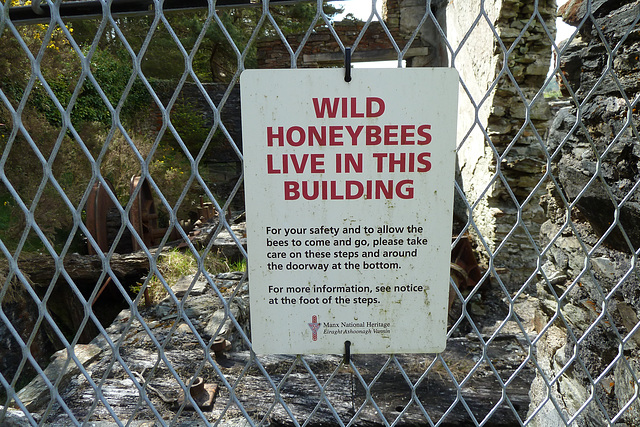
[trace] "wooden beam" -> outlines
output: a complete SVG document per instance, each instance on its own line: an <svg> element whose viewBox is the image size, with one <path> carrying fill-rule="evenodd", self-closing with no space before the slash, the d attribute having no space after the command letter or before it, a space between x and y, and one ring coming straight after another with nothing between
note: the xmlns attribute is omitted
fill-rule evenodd
<svg viewBox="0 0 640 427"><path fill-rule="evenodd" d="M352 62L366 62L381 61L398 60L398 52L394 49L376 49L378 50L364 51L357 51L352 54L351 58ZM342 52L333 52L331 53L324 53L303 55L303 63L342 63L344 60L344 56ZM429 47L417 47L408 49L404 56L404 59L419 56L427 56L429 53Z"/></svg>

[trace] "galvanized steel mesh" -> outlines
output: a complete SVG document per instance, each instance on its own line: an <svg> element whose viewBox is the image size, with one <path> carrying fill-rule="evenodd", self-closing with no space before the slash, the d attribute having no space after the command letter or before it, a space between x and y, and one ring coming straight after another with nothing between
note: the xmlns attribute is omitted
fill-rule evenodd
<svg viewBox="0 0 640 427"><path fill-rule="evenodd" d="M639 327L634 305L616 298L636 281L638 244L624 216L634 199L640 181L626 182L612 189L606 167L621 141L631 141L634 161L638 162L637 93L631 93L615 64L639 59L623 47L638 36L638 2L619 2L636 11L613 40L600 26L603 2L575 2L582 11L576 27L594 32L602 43L600 77L591 88L580 93L572 76L560 72L559 64L572 44L555 44L555 18L549 18L547 2L513 3L519 25L499 26L494 11L503 2L469 1L455 39L437 11L447 2L398 2L412 10L414 26L400 38L392 33L373 2L354 0L372 11L352 44L335 31L319 0L310 26L300 32L300 44L291 45L277 18L284 3L253 3L247 42L237 45L228 25L213 2L192 5L201 25L189 34L177 32L161 0L147 4L145 28L132 36L128 13L112 14L118 2L98 1L92 38L76 41L72 22L59 11L73 2L49 1L32 7L51 12L38 22L11 19L11 9L25 5L9 1L0 4L0 44L14 43L20 59L30 65L21 91L0 90L0 102L9 122L0 124L2 199L23 217L14 243L0 240L3 262L0 320L7 340L4 346L21 350L13 370L0 373L5 400L0 403L0 424L14 422L36 425L76 425L101 421L125 425L526 425L571 425L634 424L638 415L638 381L635 334ZM207 154L216 143L232 154L230 162L242 160L241 141L235 140L226 117L234 89L250 53L266 30L288 52L288 67L298 67L306 44L320 27L327 26L341 53L348 46L357 54L373 21L380 21L401 65L409 49L421 43L422 29L428 26L450 64L460 70L461 102L472 110L471 121L460 121L458 151L463 154L478 134L486 174L481 178L455 184L462 221L453 240L453 247L470 234L482 268L481 278L473 288L454 289L447 351L437 355L358 356L346 361L340 356L256 356L252 351L246 304L248 277L241 272L216 274L208 269L207 257L216 251L215 239L224 232L245 258L242 237L233 227L233 206L242 196L242 175L224 192L217 191L203 171ZM113 202L119 197L102 172L107 152L116 145L138 166L169 226L149 248L145 234L129 220L143 186L136 187L125 204L114 203L114 215L122 220L108 249L103 252L88 228L83 213L96 183ZM226 81L215 98L192 67L198 52L213 27L219 34L235 66L224 71ZM174 123L184 87L191 86L214 119L195 151ZM584 187L570 196L563 191L556 165L564 148L575 138L587 141L583 156L595 166ZM187 160L185 186L169 198L153 167L162 139L171 135ZM193 187L212 203L219 220L212 228L213 238L195 244L179 215ZM535 27L556 59L549 75L537 73L536 88L522 78L515 59ZM627 119L613 124L604 147L587 128L585 118L595 115L588 105L607 84L621 101L617 107ZM571 125L564 136L550 146L548 137L551 120L538 119L536 109L546 102L543 91L560 76ZM95 59L106 40L119 44L129 66L119 93L107 93L96 76ZM171 86L163 95L143 71L152 45L160 32L180 66ZM142 89L147 97L158 123L155 136L143 150L122 117L132 97ZM158 266L163 252L176 239L194 256L197 272L179 293ZM81 94L90 90L103 103L109 124L98 149L87 142L88 134L77 126ZM597 184L611 204L609 225L592 239L575 213ZM131 234L149 268L135 292L123 281L116 246ZM75 59L77 74L65 100L46 78L57 49L63 48ZM100 271L88 291L78 283L77 265L70 263L74 235L82 233L96 254L91 268ZM68 196L66 175L58 173L57 155L72 143L79 163L85 164L84 191ZM65 283L68 297L79 301L75 332L64 329L50 305L57 283ZM54 197L72 228L54 245L51 228L42 229L42 204ZM103 323L94 305L107 281L124 302L124 309L110 326ZM484 35L491 45L477 61L495 61L495 71L478 91L468 60ZM35 135L26 105L37 95L49 105L56 124ZM53 362L64 375L45 375L46 364L38 356L38 331L45 331L62 351ZM521 123L499 132L502 105L492 104L501 90L521 109ZM203 409L187 391L200 378L219 387L213 408ZM542 221L534 221L541 198L546 205L554 204L556 228L545 241L539 237ZM51 274L37 292L24 264L33 259L49 263ZM17 155L33 157L32 170L24 170L32 186L27 194L18 177L7 174ZM35 317L27 329L6 311L19 293ZM572 236L570 268L562 272L545 267L548 258L557 258L567 236ZM169 295L154 308L144 307L145 291L156 279ZM217 322L201 325L199 313L208 311L191 303L203 294L217 310ZM37 405L20 393L29 370L44 398ZM583 351L601 328L608 338L606 355ZM580 300L594 315L588 319L574 309L572 293L581 287L592 292ZM538 173L525 169L526 183L516 182L510 171L528 156ZM609 259L600 252L614 235L624 259ZM215 346L233 330L235 355L227 357ZM599 278L608 262L623 266L623 274L611 273L607 286ZM84 347L86 325L95 329L94 347ZM579 377L583 393L569 397L572 381ZM521 255L522 271L502 267ZM553 357L539 355L551 349L564 348ZM482 219L491 214L497 218L493 228ZM480 298L491 280L489 302ZM631 177L637 176L637 164L630 164ZM34 240L39 257L30 259ZM502 198L502 204L491 207L492 198ZM623 380L631 385L625 393L619 383ZM576 30L569 41L580 41ZM544 199L548 190L557 197ZM45 151L41 139L50 140Z"/></svg>

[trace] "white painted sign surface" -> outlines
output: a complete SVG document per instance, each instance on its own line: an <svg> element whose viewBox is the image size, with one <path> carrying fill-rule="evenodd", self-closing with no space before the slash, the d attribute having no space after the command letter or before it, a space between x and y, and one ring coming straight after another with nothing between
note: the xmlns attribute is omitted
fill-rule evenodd
<svg viewBox="0 0 640 427"><path fill-rule="evenodd" d="M445 348L454 181L458 75L453 68L411 68L403 69L354 69L351 83L344 82L344 69L246 70L241 77L241 90L252 348L259 353L344 353L345 341L351 341L351 353L403 353L441 352Z"/></svg>

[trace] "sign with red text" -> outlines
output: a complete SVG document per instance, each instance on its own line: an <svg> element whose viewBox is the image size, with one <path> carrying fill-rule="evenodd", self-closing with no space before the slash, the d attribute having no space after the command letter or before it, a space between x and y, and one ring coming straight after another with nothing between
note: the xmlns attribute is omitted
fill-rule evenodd
<svg viewBox="0 0 640 427"><path fill-rule="evenodd" d="M343 353L348 340L351 353L420 353L444 351L446 336L455 162L458 74L453 68L410 68L402 69L353 69L352 82L344 82L344 69L245 70L241 76L242 121L251 326L251 340L256 353Z"/></svg>

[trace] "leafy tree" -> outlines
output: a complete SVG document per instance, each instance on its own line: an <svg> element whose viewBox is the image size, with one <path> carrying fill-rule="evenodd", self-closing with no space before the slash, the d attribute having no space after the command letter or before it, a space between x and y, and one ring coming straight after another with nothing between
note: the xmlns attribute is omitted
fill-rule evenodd
<svg viewBox="0 0 640 427"><path fill-rule="evenodd" d="M277 34L272 24L266 20L256 31L261 15L261 8L217 10L215 19L207 19L206 11L170 13L152 29L153 17L134 17L116 18L117 29L99 20L76 21L64 28L56 27L48 37L48 24L19 26L17 35L5 28L0 34L0 90L5 101L0 100L0 152L4 152L6 160L2 171L28 208L36 201L35 221L48 236L61 235L63 243L73 224L73 216L65 197L76 207L86 191L92 172L90 156L96 160L115 122L103 96L115 107L124 99L118 116L128 135L116 132L100 165L102 175L114 179L121 203L126 203L126 189L130 175L139 173L141 166L130 144L134 145L144 158L149 158L149 170L171 204L178 198L189 176L190 166L172 138L165 138L159 148L153 145L155 126L151 97L141 79L137 78L124 97L134 66L134 56L142 54L141 69L148 79L178 79L185 72L185 57L176 44L176 38L193 57L192 65L197 78L203 81L229 82L236 73L239 60L233 45L244 54L245 67L252 68L256 63L255 40ZM172 111L172 122L193 154L197 153L209 130L202 119L188 113L194 108L181 100ZM25 229L26 218L5 185L0 182L0 237L5 243L16 242ZM297 3L290 6L272 6L269 11L284 34L306 31L316 18L315 4ZM89 56L92 75L101 91L88 80L79 81L82 71L82 59L67 36L71 36L83 55ZM33 141L44 158L52 163L52 173L64 192L63 197L47 178L46 167L28 142ZM39 66L45 79L33 78L29 53L34 57L44 51ZM51 91L64 110L69 109L74 132L63 126L63 115L52 98ZM31 1L10 0L12 6L27 6ZM325 12L331 17L340 10L325 5ZM26 96L26 102L21 111L15 112ZM197 38L203 31L204 35L196 47ZM20 123L14 123L15 114L19 115ZM148 33L151 28L154 32L149 42Z"/></svg>
<svg viewBox="0 0 640 427"><path fill-rule="evenodd" d="M198 39L204 30L204 35L194 54L193 69L201 81L229 82L237 70L239 59L234 44L241 54L246 50L244 61L245 68L256 68L256 43L249 44L261 18L262 10L257 7L240 8L224 9L216 12L217 19L208 20L205 13L173 13L167 16L170 27L188 53L195 47ZM178 78L184 71L184 58L177 47L176 41L170 35L169 29L162 24L157 30L146 54L143 69L151 76L162 78ZM270 12L281 31L285 34L304 32L310 27L316 15L316 5L308 3L300 2L292 5L271 7ZM272 24L265 20L254 38L271 37L278 34ZM343 10L327 3L324 6L324 13L331 18Z"/></svg>

